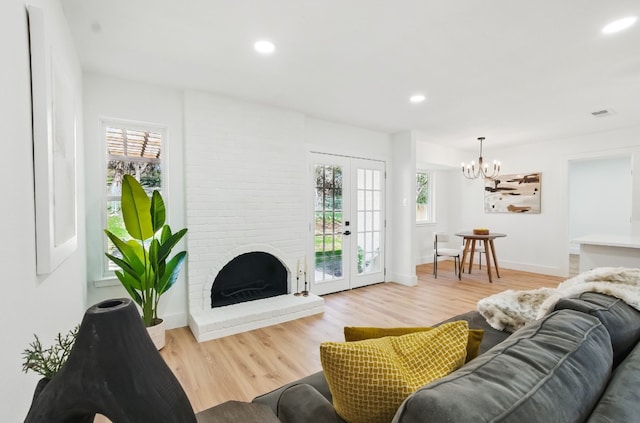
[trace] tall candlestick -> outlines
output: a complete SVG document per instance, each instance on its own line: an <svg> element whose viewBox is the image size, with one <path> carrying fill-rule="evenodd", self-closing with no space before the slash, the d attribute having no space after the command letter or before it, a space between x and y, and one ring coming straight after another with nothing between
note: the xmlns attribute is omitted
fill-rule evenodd
<svg viewBox="0 0 640 423"><path fill-rule="evenodd" d="M308 297L309 293L307 286L307 259L305 254L304 259L304 290L302 291L302 295L306 297L307 295Z"/></svg>
<svg viewBox="0 0 640 423"><path fill-rule="evenodd" d="M300 296L300 282L299 284L300 276L300 259L297 259L296 266L296 292L293 294L296 296Z"/></svg>

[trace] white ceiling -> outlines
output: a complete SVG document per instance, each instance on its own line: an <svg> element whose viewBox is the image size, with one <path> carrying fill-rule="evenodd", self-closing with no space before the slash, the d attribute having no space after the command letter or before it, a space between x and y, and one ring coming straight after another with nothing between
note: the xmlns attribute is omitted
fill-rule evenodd
<svg viewBox="0 0 640 423"><path fill-rule="evenodd" d="M477 149L477 136L487 136L485 147L515 143L528 143L624 127L640 125L640 21L627 31L608 36L599 32L610 21L630 15L640 16L640 0L271 0L62 0L84 70L170 86L201 89L303 112L310 116L391 133L406 130L420 131L422 139L459 148ZM269 57L257 54L252 47L253 43L262 37L275 42L278 51ZM407 97L416 92L427 94L428 101L419 105L410 104ZM615 115L593 118L590 112L613 108Z"/></svg>

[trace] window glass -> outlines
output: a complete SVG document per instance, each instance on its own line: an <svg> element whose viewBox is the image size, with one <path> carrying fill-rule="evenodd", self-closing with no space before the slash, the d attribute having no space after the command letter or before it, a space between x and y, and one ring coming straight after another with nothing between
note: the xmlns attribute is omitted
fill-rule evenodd
<svg viewBox="0 0 640 423"><path fill-rule="evenodd" d="M416 221L421 222L430 222L434 221L433 210L433 174L430 172L416 172Z"/></svg>
<svg viewBox="0 0 640 423"><path fill-rule="evenodd" d="M154 190L162 191L162 168L161 163L162 135L160 131L148 129L136 129L113 125L106 125L104 134L107 150L106 162L107 160L105 187L106 208L105 227L121 239L127 239L128 235L123 222L120 206L120 199L123 179L124 175L131 175L140 182L147 194L151 196ZM108 238L106 244L106 251L115 256L121 255ZM106 271L116 271L119 267L105 257Z"/></svg>

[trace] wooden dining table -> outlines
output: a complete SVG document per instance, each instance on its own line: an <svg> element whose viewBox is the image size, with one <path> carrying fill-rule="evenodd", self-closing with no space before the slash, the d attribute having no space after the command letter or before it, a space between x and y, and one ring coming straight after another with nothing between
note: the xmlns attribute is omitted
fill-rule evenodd
<svg viewBox="0 0 640 423"><path fill-rule="evenodd" d="M494 244L494 239L507 236L503 233L490 232L487 234L476 234L472 231L465 231L454 234L463 238L464 248L463 255L460 266L460 271L463 271L467 257L469 257L468 273L471 273L476 246L476 242L480 241L484 244L486 259L486 265L489 282L492 283L492 261L498 278L500 277L498 264Z"/></svg>

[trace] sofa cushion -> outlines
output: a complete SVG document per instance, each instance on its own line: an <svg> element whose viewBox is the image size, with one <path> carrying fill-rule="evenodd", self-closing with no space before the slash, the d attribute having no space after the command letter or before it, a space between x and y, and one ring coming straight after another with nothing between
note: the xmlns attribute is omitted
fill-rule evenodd
<svg viewBox="0 0 640 423"><path fill-rule="evenodd" d="M380 338L354 342L323 342L320 347L320 358L333 398L333 404L338 414L349 423L376 422L386 423L390 421L398 407L407 396L424 384L441 377L460 367L464 363L468 333L468 326L465 320L446 324L426 332L417 332L401 336Z"/></svg>
<svg viewBox="0 0 640 423"><path fill-rule="evenodd" d="M570 310L560 310L528 325L514 333L511 337L457 371L420 389L406 399L392 421L407 423L428 421L432 423L445 422L489 421L496 422L569 422L584 421L594 406L605 387L611 371L612 350L608 332L598 319L590 315Z"/></svg>
<svg viewBox="0 0 640 423"><path fill-rule="evenodd" d="M640 345L635 347L622 363L616 368L608 385L598 404L589 418L588 423L631 422L638 421L640 414L640 390L637 389L637 385L640 378Z"/></svg>
<svg viewBox="0 0 640 423"><path fill-rule="evenodd" d="M555 306L555 310L568 309L575 310L592 315L598 318L608 330L611 340L614 357L614 368L621 362L640 340L640 312L630 306L620 299L599 293L589 292L585 292L574 298L567 298L559 300Z"/></svg>
<svg viewBox="0 0 640 423"><path fill-rule="evenodd" d="M344 331L345 341L349 342L380 338L386 336L399 336L411 333L426 331L433 329L432 327L394 327L390 328L372 327L344 327ZM477 357L484 333L483 329L469 329L466 349L467 351L465 363Z"/></svg>

